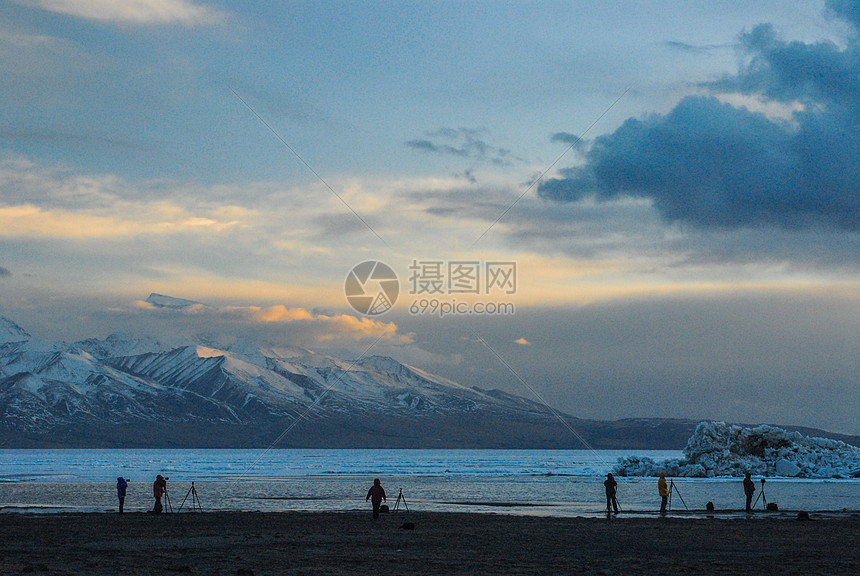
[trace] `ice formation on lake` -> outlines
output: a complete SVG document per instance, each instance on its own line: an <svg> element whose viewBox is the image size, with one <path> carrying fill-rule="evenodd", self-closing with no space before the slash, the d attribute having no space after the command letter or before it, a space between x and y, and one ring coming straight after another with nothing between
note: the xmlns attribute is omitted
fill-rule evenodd
<svg viewBox="0 0 860 576"><path fill-rule="evenodd" d="M747 472L757 476L772 476L818 478L847 478L860 476L860 449L844 442L826 438L808 437L773 426L745 427L718 422L701 422L687 443L683 458L658 462L650 458L633 456L620 459L614 471L619 476L656 476L663 472L668 476L687 477L743 476Z"/></svg>

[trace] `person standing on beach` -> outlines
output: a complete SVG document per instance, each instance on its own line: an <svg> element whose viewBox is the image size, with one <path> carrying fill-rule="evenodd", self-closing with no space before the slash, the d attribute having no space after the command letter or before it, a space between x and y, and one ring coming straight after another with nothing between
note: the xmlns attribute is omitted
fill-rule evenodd
<svg viewBox="0 0 860 576"><path fill-rule="evenodd" d="M604 482L607 506L607 515L614 509L614 513L618 513L619 509L616 497L617 485L612 473L609 473L606 480Z"/></svg>
<svg viewBox="0 0 860 576"><path fill-rule="evenodd" d="M166 478L159 474L153 484L153 493L155 501L153 512L157 513L161 513L163 509L161 499L166 490Z"/></svg>
<svg viewBox="0 0 860 576"><path fill-rule="evenodd" d="M751 513L752 509L752 499L755 492L756 491L755 484L751 478L751 473L746 473L743 483L744 492L746 497L746 511Z"/></svg>
<svg viewBox="0 0 860 576"><path fill-rule="evenodd" d="M661 472L659 476L658 483L658 492L661 498L661 503L660 514L666 514L667 508L667 504L669 493L669 487L665 477L665 473Z"/></svg>
<svg viewBox="0 0 860 576"><path fill-rule="evenodd" d="M119 513L123 514L125 495L126 497L126 491L128 484L128 480L122 477L118 477L116 486L117 490L117 494L119 503Z"/></svg>
<svg viewBox="0 0 860 576"><path fill-rule="evenodd" d="M368 491L366 498L366 502L370 500L373 507L373 518L378 520L380 507L382 501L387 501L384 489L383 488L379 479L374 479L373 486Z"/></svg>

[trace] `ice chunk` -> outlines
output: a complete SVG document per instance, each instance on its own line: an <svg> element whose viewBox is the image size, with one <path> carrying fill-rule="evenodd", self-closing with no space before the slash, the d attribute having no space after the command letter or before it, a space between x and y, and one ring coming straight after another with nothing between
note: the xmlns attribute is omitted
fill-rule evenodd
<svg viewBox="0 0 860 576"><path fill-rule="evenodd" d="M801 470L799 466L785 459L780 459L775 462L775 469L776 475L780 476L793 477L798 475Z"/></svg>
<svg viewBox="0 0 860 576"><path fill-rule="evenodd" d="M741 477L747 472L759 476L780 476L816 478L849 478L860 466L860 448L833 439L809 437L772 426L745 427L718 422L701 422L687 443L683 459L657 462L647 458L629 457L620 460L614 472L622 476L656 476L662 471L672 476L702 477L723 476Z"/></svg>

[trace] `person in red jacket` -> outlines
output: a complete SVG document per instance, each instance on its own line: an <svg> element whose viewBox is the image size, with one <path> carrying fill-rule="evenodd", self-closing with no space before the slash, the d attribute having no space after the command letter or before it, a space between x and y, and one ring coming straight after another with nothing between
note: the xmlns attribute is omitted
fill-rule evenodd
<svg viewBox="0 0 860 576"><path fill-rule="evenodd" d="M380 505L382 501L387 501L384 489L383 488L379 479L375 479L372 487L368 491L366 498L366 501L370 500L373 507L373 518L378 519L379 515Z"/></svg>
<svg viewBox="0 0 860 576"><path fill-rule="evenodd" d="M155 501L153 512L157 513L161 513L163 509L161 501L162 496L166 493L166 482L167 478L159 474L153 484L153 493Z"/></svg>

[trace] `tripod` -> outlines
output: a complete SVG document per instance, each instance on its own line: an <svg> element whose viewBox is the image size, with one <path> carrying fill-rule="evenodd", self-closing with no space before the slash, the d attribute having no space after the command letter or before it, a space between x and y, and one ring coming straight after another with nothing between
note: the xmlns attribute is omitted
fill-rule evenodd
<svg viewBox="0 0 860 576"><path fill-rule="evenodd" d="M166 507L169 512L173 513L173 510L168 490L166 485L165 484L164 491L164 495L165 501L167 505Z"/></svg>
<svg viewBox="0 0 860 576"><path fill-rule="evenodd" d="M670 489L669 500L670 504L669 507L671 510L671 503L672 495L673 491L677 493L683 504L686 510L690 511L680 492L677 487L674 483L674 480L670 480Z"/></svg>
<svg viewBox="0 0 860 576"><path fill-rule="evenodd" d="M409 511L407 503L402 491L402 487L400 490L394 506L392 511L397 511L399 508L400 503L402 502L407 512L408 511Z"/></svg>
<svg viewBox="0 0 860 576"><path fill-rule="evenodd" d="M765 480L763 477L761 480L761 491L757 497L752 507L755 508L758 502L759 498L762 498L763 504L763 509L767 510L767 501L764 488L765 486Z"/></svg>
<svg viewBox="0 0 860 576"><path fill-rule="evenodd" d="M181 511L190 494L191 498L190 509L193 511L202 511L202 507L196 490L194 482L192 480L191 486L188 491L179 508L178 511L182 512Z"/></svg>

